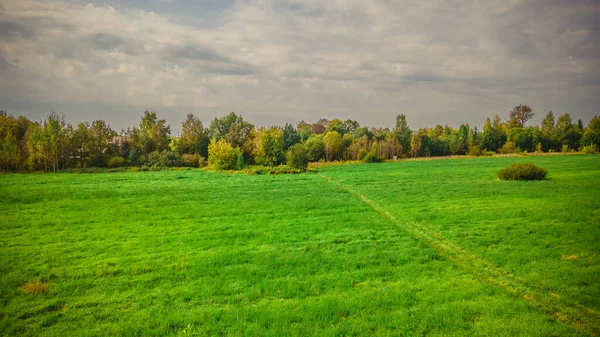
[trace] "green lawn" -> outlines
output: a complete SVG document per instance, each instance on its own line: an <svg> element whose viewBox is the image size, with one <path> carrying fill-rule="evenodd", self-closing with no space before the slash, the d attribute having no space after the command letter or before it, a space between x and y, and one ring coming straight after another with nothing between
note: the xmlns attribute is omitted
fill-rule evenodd
<svg viewBox="0 0 600 337"><path fill-rule="evenodd" d="M317 174L266 176L231 175L201 171L176 171L94 174L0 175L0 331L3 335L56 336L116 335L283 336L361 336L372 335L395 336L584 336L600 332L600 157L591 155L554 156L437 160L325 167ZM531 161L549 170L548 180L539 182L507 182L496 179L496 171L512 162ZM22 287L32 281L48 287L43 292L26 294Z"/></svg>

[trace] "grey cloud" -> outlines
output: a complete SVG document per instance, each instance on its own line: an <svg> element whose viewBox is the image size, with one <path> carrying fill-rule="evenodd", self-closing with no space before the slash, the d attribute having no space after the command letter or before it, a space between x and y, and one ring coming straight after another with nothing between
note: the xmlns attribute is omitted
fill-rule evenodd
<svg viewBox="0 0 600 337"><path fill-rule="evenodd" d="M180 64L182 59L192 62L192 66L198 68L200 73L218 74L223 75L242 76L254 74L258 71L255 66L241 62L237 62L230 57L222 54L211 48L197 43L188 43L183 45L169 46L163 52L163 57L169 62L173 64Z"/></svg>
<svg viewBox="0 0 600 337"><path fill-rule="evenodd" d="M4 20L0 19L0 40L11 40L13 41L19 39L29 39L33 38L34 34L34 30L29 26L25 24L17 22Z"/></svg>
<svg viewBox="0 0 600 337"><path fill-rule="evenodd" d="M89 42L93 48L101 50L117 51L133 55L138 54L142 48L137 41L129 40L113 34L107 33L94 33L87 37Z"/></svg>
<svg viewBox="0 0 600 337"><path fill-rule="evenodd" d="M191 43L180 46L175 46L167 47L165 54L166 57L178 59L179 58L184 58L194 60L230 63L231 59L228 57L220 54L213 49L196 43L192 44Z"/></svg>
<svg viewBox="0 0 600 337"><path fill-rule="evenodd" d="M316 117L325 111L359 119L368 110L379 112L366 118L370 124L389 126L397 112L406 112L412 126L430 125L436 121L484 123L480 115L508 111L513 105L525 103L537 109L560 111L573 104L568 110L584 120L593 114L600 82L600 6L596 0L566 2L557 0L506 2L467 0L412 1L373 0L353 1L280 0L240 1L212 18L211 24L194 25L196 12L183 20L163 14L128 9L132 1L112 8L99 1L95 7L82 0L27 0L39 4L33 12L19 2L7 2L0 16L0 71L8 69L15 81L8 81L8 76L0 76L0 87L23 93L22 100L67 102L95 106L105 101L130 107L149 106L160 111L176 111L189 108L204 112L211 118L224 111L238 111L258 124L294 120L306 112Z"/></svg>

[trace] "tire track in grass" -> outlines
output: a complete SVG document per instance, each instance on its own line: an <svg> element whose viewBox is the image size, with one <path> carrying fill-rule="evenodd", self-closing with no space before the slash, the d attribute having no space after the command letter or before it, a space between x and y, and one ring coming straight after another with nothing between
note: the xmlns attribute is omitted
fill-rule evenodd
<svg viewBox="0 0 600 337"><path fill-rule="evenodd" d="M478 278L486 280L490 283L503 288L512 294L523 299L557 321L594 336L600 334L600 312L577 303L572 302L553 292L547 292L537 289L526 280L515 275L511 272L502 268L467 251L460 246L445 239L441 234L430 227L412 222L398 220L395 216L382 206L354 189L343 184L339 181L334 180L320 172L318 175L326 181L351 194L368 205L378 213L384 216L412 236L419 239L442 256L462 268L467 270Z"/></svg>

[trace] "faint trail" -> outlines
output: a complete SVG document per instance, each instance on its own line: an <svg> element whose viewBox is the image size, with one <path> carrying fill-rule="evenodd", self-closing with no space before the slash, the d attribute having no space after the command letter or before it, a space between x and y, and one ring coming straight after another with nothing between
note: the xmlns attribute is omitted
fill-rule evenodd
<svg viewBox="0 0 600 337"><path fill-rule="evenodd" d="M570 301L555 293L533 289L529 282L496 265L481 258L467 251L460 246L447 240L439 233L427 226L411 222L399 221L396 217L383 207L359 192L319 172L318 175L328 182L335 185L340 189L350 193L371 207L377 212L391 220L399 227L411 235L423 241L426 245L435 250L438 254L470 272L478 278L483 279L506 290L511 293L522 298L556 320L594 336L600 334L600 312L593 309Z"/></svg>

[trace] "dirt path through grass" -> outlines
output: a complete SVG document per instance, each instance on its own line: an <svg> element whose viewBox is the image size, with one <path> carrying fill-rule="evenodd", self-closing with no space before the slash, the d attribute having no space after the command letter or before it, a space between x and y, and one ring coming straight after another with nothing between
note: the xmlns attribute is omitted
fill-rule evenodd
<svg viewBox="0 0 600 337"><path fill-rule="evenodd" d="M558 321L595 336L600 334L600 312L582 305L569 301L555 292L549 292L539 289L532 282L516 276L510 272L499 267L467 251L458 245L445 239L440 233L429 227L409 221L401 221L384 207L352 188L331 178L325 174L318 173L324 180L351 194L368 205L375 211L387 218L409 234L421 240L443 257L451 261L460 267L467 270L480 279L485 280L506 290L510 293L525 300L547 315Z"/></svg>

